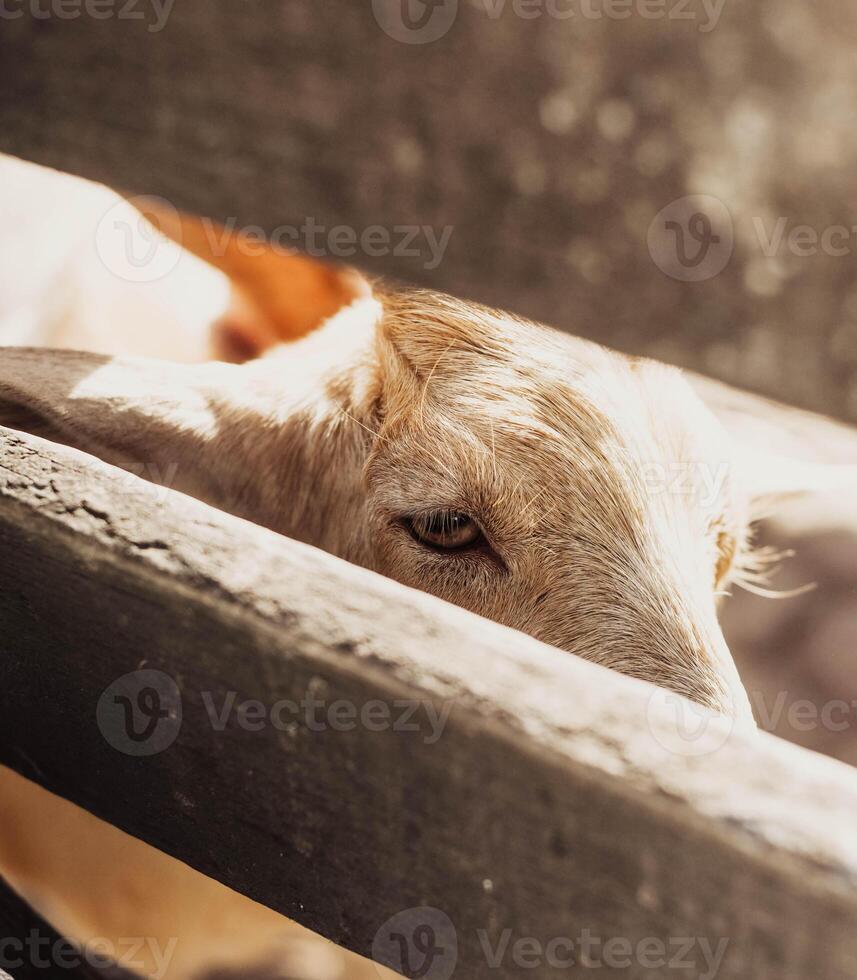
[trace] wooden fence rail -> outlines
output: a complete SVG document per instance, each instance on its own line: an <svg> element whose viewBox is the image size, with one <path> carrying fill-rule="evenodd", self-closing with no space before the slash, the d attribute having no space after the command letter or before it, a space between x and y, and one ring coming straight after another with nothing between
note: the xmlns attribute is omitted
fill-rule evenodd
<svg viewBox="0 0 857 980"><path fill-rule="evenodd" d="M669 976L703 977L709 955L720 956L718 978L845 980L857 969L857 852L852 845L857 773L766 736L742 735L717 718L692 731L650 688L166 490L152 486L80 453L5 429L0 436L0 686L6 695L0 721L0 761L125 830L349 948L401 967L402 946L417 958L432 935L438 960L430 976L517 978L535 956L541 976L553 976L545 956L566 960L590 936L589 956L618 956L616 976L651 977L660 946L675 958Z"/></svg>

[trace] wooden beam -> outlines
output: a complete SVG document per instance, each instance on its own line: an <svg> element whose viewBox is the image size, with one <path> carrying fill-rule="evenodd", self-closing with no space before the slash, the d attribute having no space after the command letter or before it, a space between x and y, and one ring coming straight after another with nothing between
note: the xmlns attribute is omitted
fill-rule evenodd
<svg viewBox="0 0 857 980"><path fill-rule="evenodd" d="M857 75L847 45L857 26L857 13L837 0L781 0L775 24L763 5L746 0L450 0L442 4L408 0L415 10L435 11L427 32L414 40L401 21L402 0L293 0L277 6L258 0L4 0L0 46L5 81L0 94L0 149L134 192L162 195L181 208L220 219L234 228L259 227L272 239L383 274L511 309L624 350L659 357L802 406L854 420L857 374L848 356L853 265L840 251L854 221L850 174L795 149L795 133L819 124L814 104L830 105L830 91L857 95ZM707 213L717 237L699 281L683 281L677 248L662 221L652 248L649 236L659 212L692 192L708 201L676 206L664 219L688 223L695 213ZM789 248L789 234L798 228L839 229L835 253L819 245L808 254ZM824 129L827 152L849 158L847 113ZM774 260L768 254L780 220L786 231ZM805 44L779 43L779 28L807 39ZM772 147L789 162L772 166Z"/></svg>
<svg viewBox="0 0 857 980"><path fill-rule="evenodd" d="M727 721L707 717L694 733L676 724L681 701L666 703L653 689L176 494L138 481L83 454L5 429L0 434L0 687L6 694L0 721L0 761L119 827L351 949L400 967L403 948L418 967L426 948L437 953L433 977L511 978L535 960L545 976L551 961L587 955L641 978L667 955L686 965L669 970L675 977L705 977L709 956L719 956L719 979L838 980L853 977L857 958L857 854L852 845L857 773L767 736L731 731Z"/></svg>

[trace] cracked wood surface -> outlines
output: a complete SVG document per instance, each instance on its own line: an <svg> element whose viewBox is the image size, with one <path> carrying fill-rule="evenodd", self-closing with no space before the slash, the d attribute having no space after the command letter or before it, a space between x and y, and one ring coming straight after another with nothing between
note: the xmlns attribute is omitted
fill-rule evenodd
<svg viewBox="0 0 857 980"><path fill-rule="evenodd" d="M591 936L628 940L693 938L726 947L720 978L844 980L857 970L857 854L853 834L857 773L766 736L732 732L724 720L711 720L693 741L676 729L675 703L664 704L652 689L182 496L137 480L84 454L0 429L0 681L6 697L0 723L0 762L223 882L349 948L369 955L381 925L403 910L430 905L448 916L457 934L457 977L512 977L521 970L508 953L498 969L488 955L509 928L512 939ZM129 755L119 730L104 722L102 694L119 678L139 670L162 671L178 695L171 716L157 721L158 754ZM284 701L316 703L313 712L259 725L259 710L219 714L251 698L269 709ZM670 975L698 978L705 968L697 958ZM365 720L348 730L342 702ZM638 961L622 976L652 976ZM378 731L378 703L390 712Z"/></svg>

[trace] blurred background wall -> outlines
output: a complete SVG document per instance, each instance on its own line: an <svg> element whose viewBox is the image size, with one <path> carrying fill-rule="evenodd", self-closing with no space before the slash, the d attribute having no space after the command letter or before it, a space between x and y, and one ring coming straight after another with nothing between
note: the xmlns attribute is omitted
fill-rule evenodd
<svg viewBox="0 0 857 980"><path fill-rule="evenodd" d="M0 52L7 76L0 100L0 149L115 184L119 174L129 190L163 194L180 207L272 227L311 216L327 226L409 223L453 228L441 261L430 269L425 256L355 256L361 266L515 309L626 350L653 355L804 406L857 421L857 203L853 194L857 146L857 7L845 0L368 0L218 3L184 0L159 17L143 3L148 21L16 18L3 24Z"/></svg>

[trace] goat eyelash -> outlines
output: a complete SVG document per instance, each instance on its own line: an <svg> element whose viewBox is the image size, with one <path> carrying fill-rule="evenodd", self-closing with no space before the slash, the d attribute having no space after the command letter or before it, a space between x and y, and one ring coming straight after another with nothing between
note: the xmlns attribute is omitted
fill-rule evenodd
<svg viewBox="0 0 857 980"><path fill-rule="evenodd" d="M449 509L437 509L403 517L401 522L415 540L420 544L445 554L465 552L485 543L485 537L480 524L465 511Z"/></svg>
<svg viewBox="0 0 857 980"><path fill-rule="evenodd" d="M467 512L451 509L436 509L403 516L396 522L422 551L447 560L463 561L472 560L489 560L502 571L508 570L506 564L492 545L480 522L470 516ZM445 546L441 543L434 543L427 531L431 528L434 533L442 532L446 521L453 517L462 517L472 522L475 532L473 538L460 545Z"/></svg>

